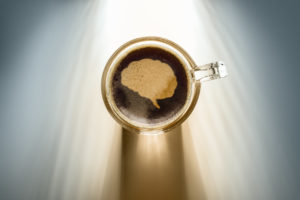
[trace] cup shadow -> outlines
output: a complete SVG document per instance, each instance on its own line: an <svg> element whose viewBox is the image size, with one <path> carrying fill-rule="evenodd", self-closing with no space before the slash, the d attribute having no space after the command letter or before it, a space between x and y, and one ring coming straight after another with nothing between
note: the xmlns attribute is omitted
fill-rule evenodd
<svg viewBox="0 0 300 200"><path fill-rule="evenodd" d="M132 133L125 129L122 129L121 154L121 174L120 187L120 199L125 200L179 200L194 199L193 197L189 198L187 185L186 174L187 174L185 170L186 164L184 159L183 136L182 126L179 126L171 131L163 134L155 135L144 135ZM197 199L206 199L203 190L202 185L198 185L199 189Z"/></svg>

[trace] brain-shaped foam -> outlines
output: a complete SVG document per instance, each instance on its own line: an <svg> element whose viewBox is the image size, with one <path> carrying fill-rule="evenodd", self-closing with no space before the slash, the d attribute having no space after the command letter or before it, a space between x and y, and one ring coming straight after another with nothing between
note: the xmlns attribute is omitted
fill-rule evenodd
<svg viewBox="0 0 300 200"><path fill-rule="evenodd" d="M141 96L150 99L156 108L161 108L157 102L158 99L163 99L167 98L172 97L177 86L177 82L176 77L172 69L169 65L158 60L147 59L140 60L131 62L128 67L123 70L121 74L121 82L123 85L136 92Z"/></svg>

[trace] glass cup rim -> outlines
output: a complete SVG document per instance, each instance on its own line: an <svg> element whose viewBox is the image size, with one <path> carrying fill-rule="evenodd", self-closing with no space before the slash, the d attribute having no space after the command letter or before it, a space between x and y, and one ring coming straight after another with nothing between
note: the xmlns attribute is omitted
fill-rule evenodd
<svg viewBox="0 0 300 200"><path fill-rule="evenodd" d="M167 39L159 37L151 36L133 39L127 42L118 48L112 55L107 62L104 69L102 76L101 89L102 93L102 97L106 107L113 118L125 128L131 131L138 133L158 133L167 131L181 124L190 114L194 108L200 93L200 83L194 79L192 71L196 66L195 62L191 58L188 53L177 44ZM114 71L120 60L127 56L130 51L144 46L146 47L151 46L158 47L168 51L178 58L181 62L185 62L183 65L185 69L188 81L188 85L189 95L184 106L178 112L178 116L172 117L169 121L160 123L153 125L149 125L131 120L123 114L119 110L112 99L110 83L111 81L111 76L113 75Z"/></svg>

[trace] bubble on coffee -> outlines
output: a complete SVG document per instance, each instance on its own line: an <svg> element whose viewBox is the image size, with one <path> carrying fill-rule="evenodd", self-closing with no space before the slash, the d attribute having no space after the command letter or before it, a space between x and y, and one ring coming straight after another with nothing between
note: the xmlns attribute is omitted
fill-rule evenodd
<svg viewBox="0 0 300 200"><path fill-rule="evenodd" d="M187 99L188 85L186 72L184 66L178 58L170 52L164 49L156 47L143 47L145 48L136 49L126 55L117 65L111 80L112 92L112 96L116 106L121 113L131 120L143 123L154 124L163 122L172 118L181 111L185 104Z"/></svg>

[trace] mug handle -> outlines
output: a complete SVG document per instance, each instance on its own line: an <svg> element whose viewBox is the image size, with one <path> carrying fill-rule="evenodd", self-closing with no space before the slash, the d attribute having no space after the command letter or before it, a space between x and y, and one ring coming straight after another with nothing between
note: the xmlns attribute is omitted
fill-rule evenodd
<svg viewBox="0 0 300 200"><path fill-rule="evenodd" d="M211 80L222 78L226 77L228 74L226 65L222 61L219 61L212 63L201 66L199 66L195 67L192 71L193 76L196 81L200 81L200 83Z"/></svg>

